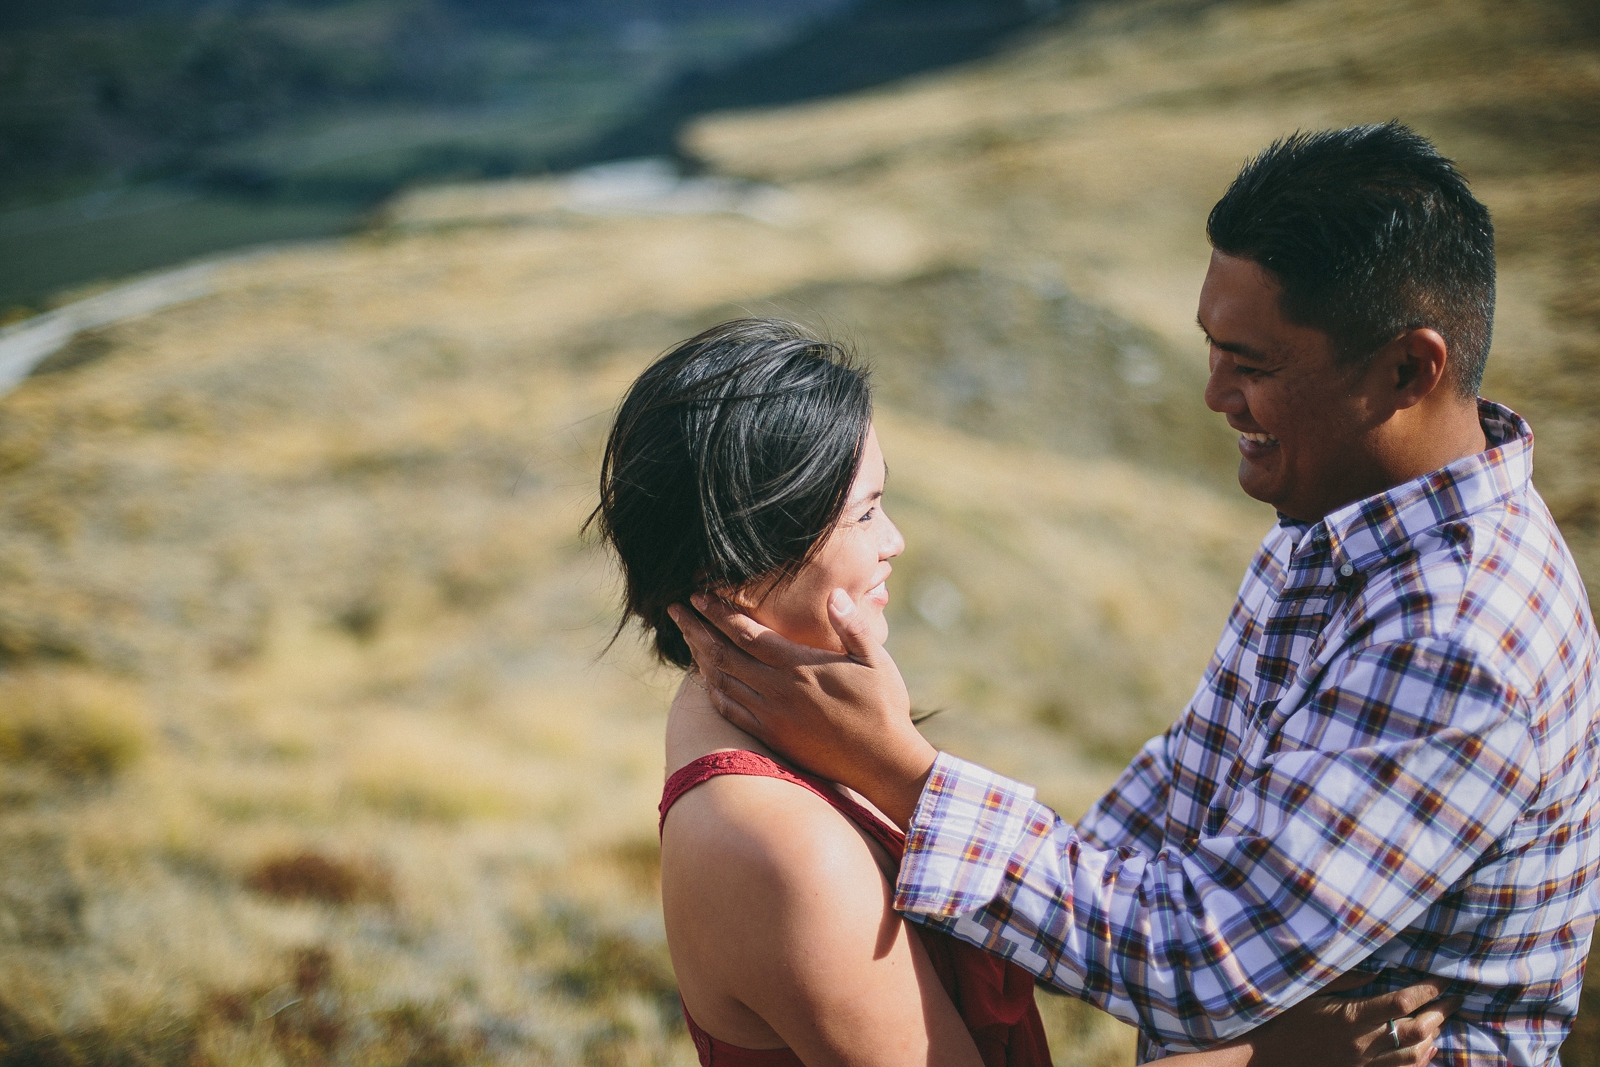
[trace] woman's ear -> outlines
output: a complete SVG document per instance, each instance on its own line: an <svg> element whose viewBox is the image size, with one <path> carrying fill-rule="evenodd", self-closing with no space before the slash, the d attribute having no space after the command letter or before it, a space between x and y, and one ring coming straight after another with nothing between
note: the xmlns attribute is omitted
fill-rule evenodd
<svg viewBox="0 0 1600 1067"><path fill-rule="evenodd" d="M763 590L747 586L735 588L723 587L707 589L706 594L717 598L731 605L741 611L747 613L759 605Z"/></svg>

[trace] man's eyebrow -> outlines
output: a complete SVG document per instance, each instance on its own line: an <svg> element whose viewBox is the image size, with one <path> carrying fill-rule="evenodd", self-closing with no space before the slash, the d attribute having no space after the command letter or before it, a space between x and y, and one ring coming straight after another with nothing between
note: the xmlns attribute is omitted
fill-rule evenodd
<svg viewBox="0 0 1600 1067"><path fill-rule="evenodd" d="M1253 360L1263 361L1268 358L1266 354L1248 345L1235 342L1225 342L1219 341L1212 336L1202 320L1197 314L1196 324L1211 345L1224 351L1244 356Z"/></svg>

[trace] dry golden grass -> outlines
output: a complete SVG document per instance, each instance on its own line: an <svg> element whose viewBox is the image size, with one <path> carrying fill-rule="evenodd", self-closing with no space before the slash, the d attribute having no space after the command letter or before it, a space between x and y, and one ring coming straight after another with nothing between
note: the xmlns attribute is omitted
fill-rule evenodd
<svg viewBox="0 0 1600 1067"><path fill-rule="evenodd" d="M137 688L83 671L31 669L0 676L0 761L17 768L41 770L57 778L78 782L110 779L134 763L149 743L148 719Z"/></svg>
<svg viewBox="0 0 1600 1067"><path fill-rule="evenodd" d="M1594 23L1581 3L1140 0L1098 7L994 61L849 100L702 122L690 142L715 171L779 183L789 196L787 217L596 218L564 215L547 185L444 191L394 204L371 235L227 265L215 296L94 332L0 404L0 1001L0 1063L689 1063L660 939L654 842L661 717L673 682L627 637L605 658L615 592L608 563L580 538L608 410L651 355L704 323L743 312L791 314L856 338L876 363L893 510L911 543L892 584L892 646L940 743L1032 781L1069 815L1091 801L1135 745L1177 711L1205 660L1251 547L1270 516L1233 488L1228 434L1198 401L1202 356L1190 322L1206 258L1203 217L1243 157L1288 129L1402 116L1458 157L1499 220L1502 306L1488 392L1523 408L1540 434L1539 478L1588 572L1600 564L1596 175L1600 77ZM1061 1064L1128 1063L1131 1033L1073 1001L1043 1002Z"/></svg>

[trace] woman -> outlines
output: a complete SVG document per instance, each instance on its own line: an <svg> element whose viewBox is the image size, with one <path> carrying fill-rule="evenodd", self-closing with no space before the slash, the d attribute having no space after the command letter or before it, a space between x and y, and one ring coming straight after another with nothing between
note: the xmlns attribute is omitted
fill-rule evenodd
<svg viewBox="0 0 1600 1067"><path fill-rule="evenodd" d="M873 425L866 377L840 348L784 322L746 318L714 327L668 351L636 381L619 409L606 450L595 522L622 562L626 613L650 634L659 658L687 671L667 718L667 783L661 807L662 891L668 941L689 1028L703 1064L926 1064L941 1067L1047 1067L1051 1060L1026 971L939 932L907 923L891 907L903 836L859 797L841 787L799 774L714 712L669 609L706 590L737 602L761 622L793 640L839 650L825 602L833 589L845 589L883 640L891 562L906 546L882 504L886 467ZM1442 1012L1400 1020L1398 1043L1379 1024L1351 1022L1315 997L1248 1039L1202 1053L1170 1057L1174 1067L1218 1067L1283 1061L1288 1045L1271 1045L1272 1034L1292 1035L1297 1065L1362 1063L1380 1067L1427 1062Z"/></svg>

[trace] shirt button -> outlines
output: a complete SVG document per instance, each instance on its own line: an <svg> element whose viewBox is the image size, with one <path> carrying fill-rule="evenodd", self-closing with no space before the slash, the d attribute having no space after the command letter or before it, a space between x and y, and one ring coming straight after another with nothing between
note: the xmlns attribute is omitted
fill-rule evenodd
<svg viewBox="0 0 1600 1067"><path fill-rule="evenodd" d="M1339 567L1339 572L1341 576L1349 578L1354 572L1354 568L1350 563L1345 563Z"/></svg>

